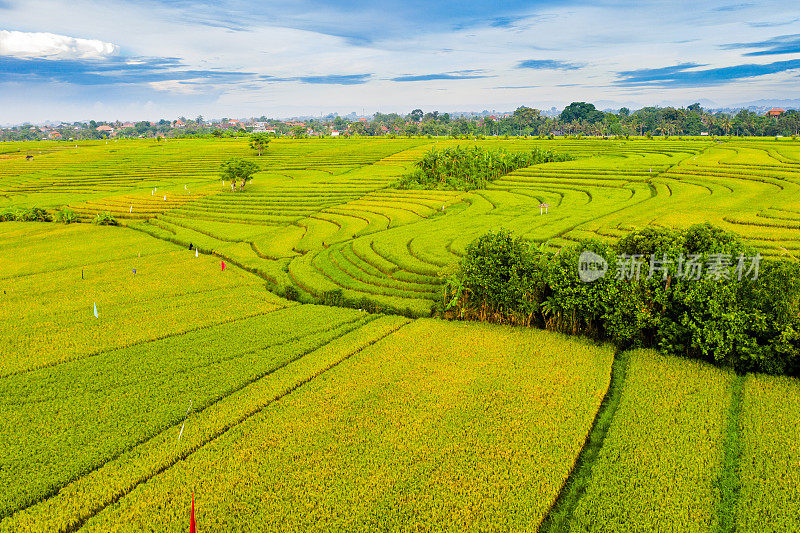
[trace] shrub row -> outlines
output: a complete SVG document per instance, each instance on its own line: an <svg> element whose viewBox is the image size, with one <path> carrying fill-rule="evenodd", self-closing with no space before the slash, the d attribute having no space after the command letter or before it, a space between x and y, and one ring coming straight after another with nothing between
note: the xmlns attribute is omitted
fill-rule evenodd
<svg viewBox="0 0 800 533"><path fill-rule="evenodd" d="M508 173L518 169L541 163L573 160L572 156L536 148L529 152L521 152L509 153L502 149L492 150L480 147L464 148L457 146L441 150L431 149L420 159L414 163L415 169L410 173L405 175L393 185L400 189L416 189L469 190L485 188L487 184Z"/></svg>
<svg viewBox="0 0 800 533"><path fill-rule="evenodd" d="M56 212L55 215L51 214L44 209L36 207L30 208L22 208L8 209L0 213L0 222L7 221L14 221L31 222L35 221L42 222L49 222L53 221L67 224L79 222L78 215L70 209L66 209Z"/></svg>
<svg viewBox="0 0 800 533"><path fill-rule="evenodd" d="M457 272L445 284L441 311L445 316L525 325L611 340L621 348L654 347L665 353L701 359L738 370L797 375L800 369L800 263L762 259L735 236L705 223L681 231L648 227L631 233L614 244L589 239L553 254L538 248L504 230L486 233L470 244ZM597 264L607 263L606 274L593 282L583 282L579 273L582 254L593 253ZM699 279L695 270L687 277L691 256L701 265ZM639 257L639 277L633 275L637 268L633 256ZM744 267L741 280L736 267ZM651 265L658 267L650 276Z"/></svg>

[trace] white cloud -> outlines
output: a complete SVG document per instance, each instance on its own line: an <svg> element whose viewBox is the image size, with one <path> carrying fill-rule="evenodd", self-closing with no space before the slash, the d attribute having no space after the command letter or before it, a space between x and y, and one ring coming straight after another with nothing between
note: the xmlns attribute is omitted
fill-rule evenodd
<svg viewBox="0 0 800 533"><path fill-rule="evenodd" d="M183 94L197 94L202 92L203 84L203 79L192 79L190 80L166 80L153 82L149 82L148 85L155 90Z"/></svg>
<svg viewBox="0 0 800 533"><path fill-rule="evenodd" d="M36 32L27 32L0 30L0 55L12 56L26 58L66 59L97 59L106 58L117 53L120 48L115 44L92 39L84 39L50 33Z"/></svg>

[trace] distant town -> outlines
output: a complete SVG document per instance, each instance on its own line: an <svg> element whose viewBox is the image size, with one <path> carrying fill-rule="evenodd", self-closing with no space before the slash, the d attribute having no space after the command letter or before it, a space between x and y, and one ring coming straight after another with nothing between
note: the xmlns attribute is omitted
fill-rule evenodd
<svg viewBox="0 0 800 533"><path fill-rule="evenodd" d="M37 125L27 124L0 129L0 141L48 140L65 141L93 139L150 138L233 137L244 134L261 133L274 136L308 137L391 136L647 136L718 136L722 135L796 137L800 129L800 113L794 109L768 108L756 110L742 109L735 112L706 110L696 103L683 108L667 107L647 107L634 111L624 108L600 111L592 103L574 102L560 111L554 108L544 111L522 106L511 112L491 112L450 114L416 109L407 114L381 113L365 116L332 114L322 117L281 120L264 117L243 119L229 118L206 120L201 116L191 118L163 119L157 121L119 122L94 121Z"/></svg>

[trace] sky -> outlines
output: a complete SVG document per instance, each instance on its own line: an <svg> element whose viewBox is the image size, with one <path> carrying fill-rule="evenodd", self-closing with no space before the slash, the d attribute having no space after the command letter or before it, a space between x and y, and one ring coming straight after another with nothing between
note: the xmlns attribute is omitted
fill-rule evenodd
<svg viewBox="0 0 800 533"><path fill-rule="evenodd" d="M400 0L263 0L255 1L113 0L0 0L0 124L49 121L174 119L179 116L212 118L279 117L356 113L428 111L510 111L523 104L540 109L561 108L573 101L590 101L603 108L701 104L720 107L760 100L800 100L800 2L778 1L549 0L545 1Z"/></svg>

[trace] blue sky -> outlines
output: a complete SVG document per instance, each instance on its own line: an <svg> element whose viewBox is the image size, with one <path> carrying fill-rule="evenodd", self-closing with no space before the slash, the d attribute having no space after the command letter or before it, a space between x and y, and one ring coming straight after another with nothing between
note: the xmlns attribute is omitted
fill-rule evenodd
<svg viewBox="0 0 800 533"><path fill-rule="evenodd" d="M445 111L496 109L511 110L522 104L547 109L579 100L594 102L603 107L704 103L722 106L770 98L781 100L800 98L800 6L790 2L573 0L480 2L474 1L310 0L212 1L156 0L108 1L0 0L0 124L49 120L119 119L124 120L201 115L212 117L286 116L331 113L407 112L414 108Z"/></svg>

